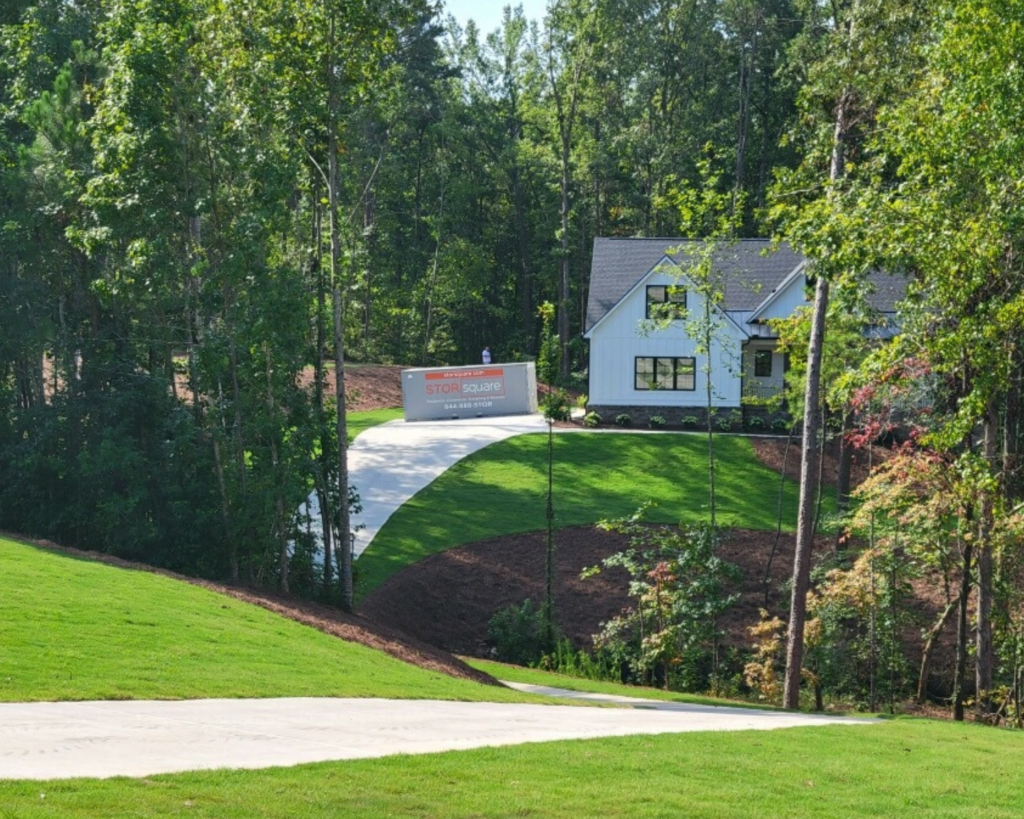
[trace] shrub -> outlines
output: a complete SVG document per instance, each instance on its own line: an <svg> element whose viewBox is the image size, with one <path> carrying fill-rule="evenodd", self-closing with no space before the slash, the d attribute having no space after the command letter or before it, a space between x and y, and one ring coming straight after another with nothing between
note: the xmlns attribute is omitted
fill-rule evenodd
<svg viewBox="0 0 1024 819"><path fill-rule="evenodd" d="M594 411L591 411L586 414L583 419L583 425L586 427L593 428L599 426L602 420L600 414Z"/></svg>
<svg viewBox="0 0 1024 819"><path fill-rule="evenodd" d="M542 614L528 598L519 605L510 605L496 612L488 622L487 642L491 645L493 657L500 661L520 665L530 665L539 661L544 652Z"/></svg>
<svg viewBox="0 0 1024 819"><path fill-rule="evenodd" d="M759 432L765 430L767 425L764 419L755 415L754 417L750 418L748 422L748 426L751 431Z"/></svg>
<svg viewBox="0 0 1024 819"><path fill-rule="evenodd" d="M541 408L545 418L552 419L558 421L569 421L571 412L571 401L567 393L563 390L559 389L548 393L541 402Z"/></svg>
<svg viewBox="0 0 1024 819"><path fill-rule="evenodd" d="M542 669L579 678L595 680L605 680L619 683L628 681L628 658L606 650L588 651L584 649L577 650L567 638L562 637L557 642L553 651L543 656L538 665Z"/></svg>
<svg viewBox="0 0 1024 819"><path fill-rule="evenodd" d="M772 429L778 432L788 432L791 423L786 419L782 418L776 418L772 423Z"/></svg>
<svg viewBox="0 0 1024 819"><path fill-rule="evenodd" d="M742 425L742 414L738 411L733 411L726 414L716 416L715 424L720 431L727 432Z"/></svg>
<svg viewBox="0 0 1024 819"><path fill-rule="evenodd" d="M666 421L664 417L660 415L653 415L649 420L649 427L652 429L660 429L666 427Z"/></svg>
<svg viewBox="0 0 1024 819"><path fill-rule="evenodd" d="M632 419L630 415L626 413L621 413L615 416L614 422L616 426L625 428L632 426Z"/></svg>
<svg viewBox="0 0 1024 819"><path fill-rule="evenodd" d="M599 528L628 536L630 548L604 559L600 565L585 570L580 577L587 578L613 567L622 567L630 576L630 594L637 604L623 609L621 614L602 624L602 632L594 637L595 647L623 659L634 681L686 690L705 690L717 673L721 637L720 616L738 600L739 569L717 557L718 531L707 525L686 528L646 525L643 518L651 504L646 504L627 519L599 522Z"/></svg>
<svg viewBox="0 0 1024 819"><path fill-rule="evenodd" d="M689 415L691 416L685 416L681 419L681 423L684 428L695 429L701 424L697 416Z"/></svg>

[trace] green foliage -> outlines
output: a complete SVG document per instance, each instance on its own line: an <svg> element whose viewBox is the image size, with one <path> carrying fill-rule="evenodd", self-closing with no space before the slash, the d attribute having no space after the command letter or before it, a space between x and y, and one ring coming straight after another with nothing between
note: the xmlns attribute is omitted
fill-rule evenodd
<svg viewBox="0 0 1024 819"><path fill-rule="evenodd" d="M577 649L567 638L561 638L556 643L554 650L545 653L535 665L545 671L578 679L619 681L623 668L622 658L607 650L591 650Z"/></svg>
<svg viewBox="0 0 1024 819"><path fill-rule="evenodd" d="M569 421L571 416L572 401L567 392L561 389L557 389L550 392L546 395L541 403L541 411L546 419L557 421Z"/></svg>
<svg viewBox="0 0 1024 819"><path fill-rule="evenodd" d="M540 660L545 651L544 618L542 609L535 607L529 599L525 599L520 605L510 605L496 612L488 622L487 641L491 648L493 657L499 661L522 665L534 665Z"/></svg>
<svg viewBox="0 0 1024 819"><path fill-rule="evenodd" d="M767 424L764 418L757 416L752 416L747 423L747 427L753 432L762 432L767 428Z"/></svg>
<svg viewBox="0 0 1024 819"><path fill-rule="evenodd" d="M632 418L628 413L618 413L614 419L614 424L619 427L626 428L631 427L633 423Z"/></svg>
<svg viewBox="0 0 1024 819"><path fill-rule="evenodd" d="M586 413L583 419L583 424L585 427L592 428L598 427L602 421L601 415L595 411L591 411Z"/></svg>
<svg viewBox="0 0 1024 819"><path fill-rule="evenodd" d="M648 507L642 507L629 518L598 523L601 528L628 535L631 547L602 561L603 568L623 567L630 576L629 593L634 602L630 608L603 624L601 633L595 636L595 646L625 658L635 681L670 688L702 691L717 684L721 630L717 620L739 597L731 588L739 581L739 570L716 555L719 533L705 523L687 529L647 525L643 519ZM584 573L588 577L601 569L595 568Z"/></svg>
<svg viewBox="0 0 1024 819"><path fill-rule="evenodd" d="M559 337L555 328L555 306L549 302L543 302L537 310L542 323L539 352L537 362L537 375L541 383L552 385L558 382L558 375L561 365L561 347L559 343Z"/></svg>
<svg viewBox="0 0 1024 819"><path fill-rule="evenodd" d="M240 8L210 2L9 3L0 14L0 381L0 525L194 572L285 585L289 543L296 543L296 587L308 587L312 562L295 509L312 487L324 492L337 480L330 401L310 376L332 348L334 285L342 307L339 345L354 359L410 363L475 362L483 344L526 358L536 355L543 380L571 370L570 384L585 384L586 342L581 338L588 248L594 233L669 235L677 221L661 194L697 177L692 159L709 140L731 152L737 130L720 113L740 109L748 162L736 164L736 188L760 192L779 151L774 137L791 107L795 86L774 73L796 29L786 8L763 9L756 22L736 10L668 4L651 13L561 2L537 31L514 9L494 37L447 28L426 0L398 3L272 3ZM726 65L766 78L745 88L710 69ZM549 219L560 207L561 170L571 204L556 231ZM568 321L559 339L554 328L556 296ZM552 260L565 263L567 290L561 294ZM563 114L576 122L562 143ZM757 193L744 208L749 231Z"/></svg>
<svg viewBox="0 0 1024 819"><path fill-rule="evenodd" d="M697 416L688 415L690 416L683 416L681 420L681 424L684 428L691 429L696 429L700 427L700 422Z"/></svg>
<svg viewBox="0 0 1024 819"><path fill-rule="evenodd" d="M663 416L659 415L652 415L649 420L649 427L652 429L660 429L665 427L667 422Z"/></svg>

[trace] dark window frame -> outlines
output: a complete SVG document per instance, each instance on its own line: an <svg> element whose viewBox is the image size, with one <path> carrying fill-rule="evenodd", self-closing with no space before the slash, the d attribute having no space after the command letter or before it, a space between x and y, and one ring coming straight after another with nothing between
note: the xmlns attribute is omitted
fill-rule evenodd
<svg viewBox="0 0 1024 819"><path fill-rule="evenodd" d="M651 391L679 391L692 392L696 391L696 358L692 356L634 356L634 390L646 392ZM671 376L671 386L650 386L659 382L659 362L667 362ZM645 379L649 377L646 386L642 386L640 365L640 361L650 361L650 368L644 370ZM685 384L688 379L690 386L680 386L680 382Z"/></svg>
<svg viewBox="0 0 1024 819"><path fill-rule="evenodd" d="M759 378L772 378L774 371L774 354L772 350L757 349L753 351L754 353L754 377ZM763 369L761 365L767 361L766 373Z"/></svg>
<svg viewBox="0 0 1024 819"><path fill-rule="evenodd" d="M645 318L650 319L666 318L666 315L659 315L656 313L672 313L671 320L684 320L687 307L687 289L676 285L647 285L645 291ZM652 315L652 305L665 305L667 304L675 305L676 309L655 311L656 315ZM652 299L652 290L663 290L662 298ZM680 306L683 313L675 312Z"/></svg>

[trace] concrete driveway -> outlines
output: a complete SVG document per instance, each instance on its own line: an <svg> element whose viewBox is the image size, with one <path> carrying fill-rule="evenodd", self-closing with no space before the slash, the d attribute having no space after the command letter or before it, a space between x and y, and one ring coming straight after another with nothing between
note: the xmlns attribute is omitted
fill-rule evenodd
<svg viewBox="0 0 1024 819"><path fill-rule="evenodd" d="M386 521L404 503L461 459L491 444L522 434L546 431L547 425L541 414L530 415L423 422L392 421L366 430L355 439L350 448L348 457L350 482L358 491L363 509L353 520L353 524L362 526L352 544L356 558L368 547ZM307 501L315 532L320 530L319 506L314 492Z"/></svg>
<svg viewBox="0 0 1024 819"><path fill-rule="evenodd" d="M55 779L81 777L142 776L202 769L283 767L302 763L424 753L555 740L700 731L765 730L788 727L871 722L823 716L689 705L560 692L579 699L609 700L633 707L593 708L571 706L364 699L293 699L20 703L0 704L0 779ZM547 693L558 690L515 686Z"/></svg>

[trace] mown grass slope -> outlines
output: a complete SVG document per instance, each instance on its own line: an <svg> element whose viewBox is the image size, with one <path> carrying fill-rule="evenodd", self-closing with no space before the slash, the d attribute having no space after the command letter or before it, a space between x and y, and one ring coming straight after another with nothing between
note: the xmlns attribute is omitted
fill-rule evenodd
<svg viewBox="0 0 1024 819"><path fill-rule="evenodd" d="M357 563L360 593L366 593L403 568L438 551L500 535L540 530L546 526L547 434L529 434L494 444L464 459L410 499L388 521ZM649 519L666 523L706 521L708 509L707 438L692 434L572 433L554 435L554 506L556 527L581 525L631 514L645 501L655 502ZM776 528L780 477L757 460L748 438L720 435L715 439L717 512L719 525L767 531ZM783 495L783 527L788 531L795 527L798 486L787 480Z"/></svg>
<svg viewBox="0 0 1024 819"><path fill-rule="evenodd" d="M377 651L332 637L258 607L173 579L147 572L121 569L0 538L0 576L4 585L0 600L0 701L24 701L167 698L307 696L384 697L514 701L525 699L515 692L456 679L403 663Z"/></svg>

